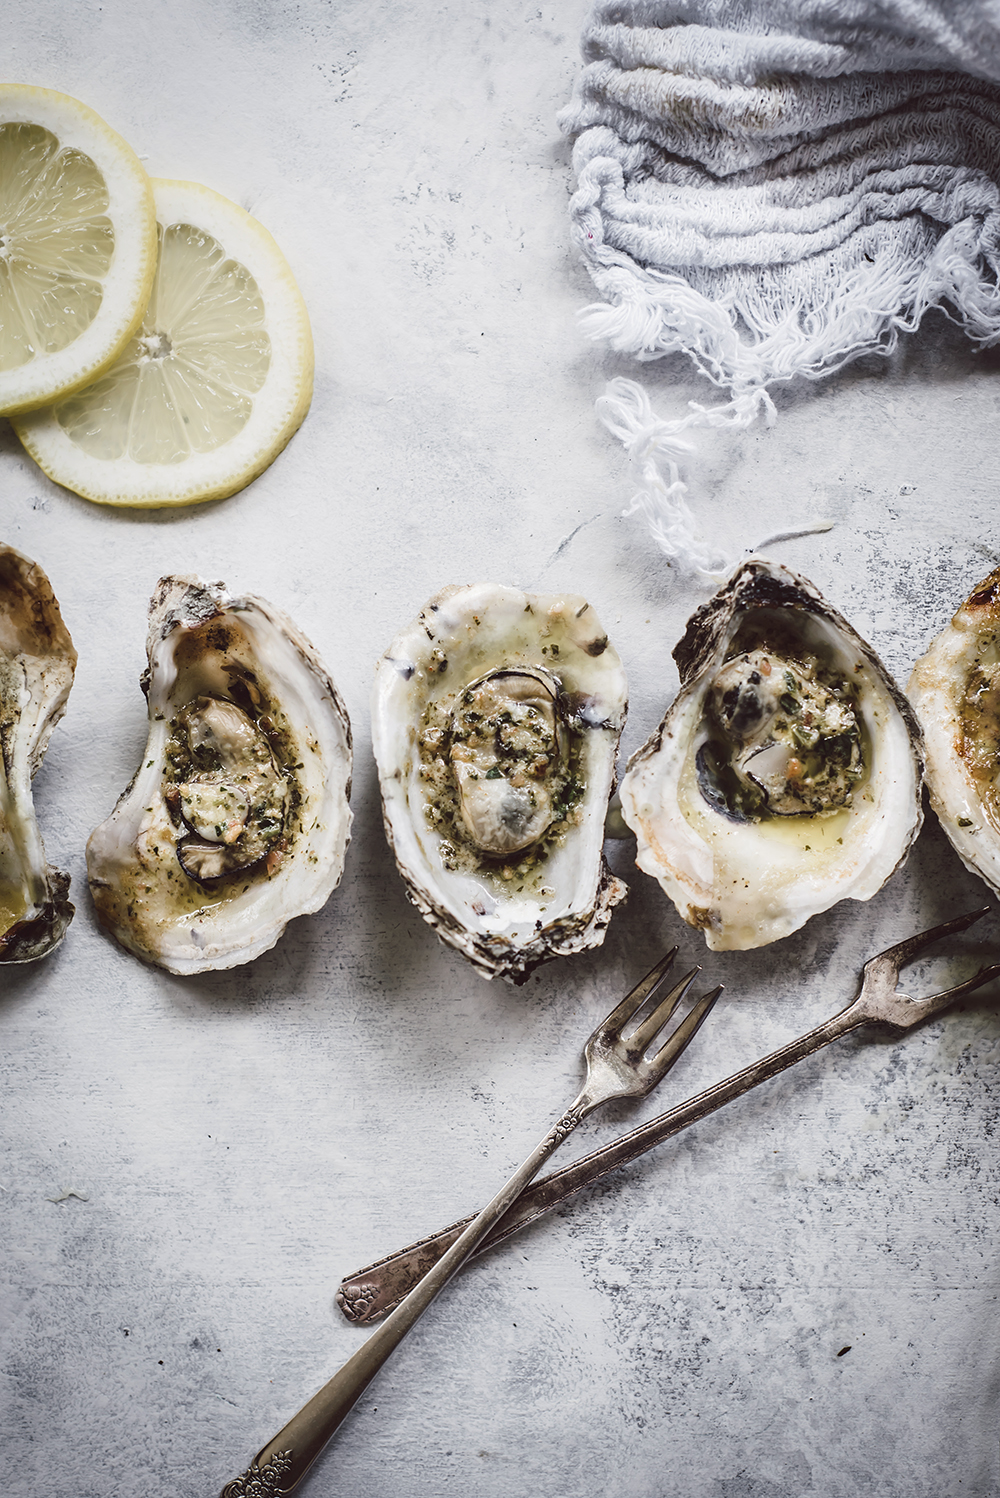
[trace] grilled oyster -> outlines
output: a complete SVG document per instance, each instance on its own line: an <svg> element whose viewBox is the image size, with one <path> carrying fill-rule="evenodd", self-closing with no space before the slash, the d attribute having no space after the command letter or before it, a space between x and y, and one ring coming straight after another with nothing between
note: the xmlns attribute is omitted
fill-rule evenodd
<svg viewBox="0 0 1000 1498"><path fill-rule="evenodd" d="M372 707L372 739L379 772L386 832L411 899L444 941L461 951L483 974L523 981L539 963L601 943L613 908L626 894L626 886L609 872L602 855L604 821L615 778L615 755L627 708L627 685L620 662L589 605L581 597L536 595L493 584L447 588L430 601L417 620L399 634L377 666Z"/></svg>
<svg viewBox="0 0 1000 1498"><path fill-rule="evenodd" d="M94 831L87 846L88 877L101 924L133 953L180 975L225 968L250 961L274 945L290 918L320 909L340 880L350 829L351 734L346 708L314 649L288 618L258 597L229 595L224 585L180 575L161 579L151 601L147 647L149 665L142 682L148 705L149 737L140 768L109 818Z"/></svg>
<svg viewBox="0 0 1000 1498"><path fill-rule="evenodd" d="M1000 893L1000 567L978 585L914 666L907 691L924 730L926 749L925 777L932 805L945 832L965 866L982 877L995 892Z"/></svg>
<svg viewBox="0 0 1000 1498"><path fill-rule="evenodd" d="M73 681L77 656L50 585L42 569L12 548L0 543L0 829L0 963L26 962L45 955L60 942L75 911L68 899L69 876L48 865L34 811L30 785L46 751L52 730L63 714Z"/></svg>
<svg viewBox="0 0 1000 1498"><path fill-rule="evenodd" d="M638 866L657 878L685 921L703 930L709 947L717 950L761 946L790 933L843 898L870 899L904 859L920 827L921 736L912 711L874 652L806 580L779 566L755 559L741 566L718 594L694 614L675 652L681 687L658 730L630 761L621 789L622 814L638 839Z"/></svg>

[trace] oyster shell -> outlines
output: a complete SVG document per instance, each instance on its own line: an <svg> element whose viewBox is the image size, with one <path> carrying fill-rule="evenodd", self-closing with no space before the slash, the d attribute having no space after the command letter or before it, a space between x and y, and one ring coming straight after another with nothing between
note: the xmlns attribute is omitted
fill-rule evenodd
<svg viewBox="0 0 1000 1498"><path fill-rule="evenodd" d="M0 821L0 963L26 962L44 956L60 942L75 911L68 899L69 877L47 863L32 801L31 782L43 758L54 727L63 714L73 680L77 656L47 577L37 565L9 546L0 544Z"/></svg>
<svg viewBox="0 0 1000 1498"><path fill-rule="evenodd" d="M626 886L609 872L602 855L604 822L615 779L616 750L627 709L627 684L621 664L588 602L578 596L533 595L498 584L446 588L399 634L377 665L372 704L372 740L378 766L386 833L412 901L443 940L463 953L488 978L498 974L521 982L542 962L601 943L613 907L626 896Z"/></svg>
<svg viewBox="0 0 1000 1498"><path fill-rule="evenodd" d="M258 597L230 595L223 585L188 576L161 578L151 601L147 647L149 665L141 684L148 700L149 736L140 767L112 813L92 834L87 848L88 878L99 920L128 950L175 973L189 974L246 963L273 946L291 918L320 909L340 880L350 831L351 731L345 706L313 647L286 616Z"/></svg>
<svg viewBox="0 0 1000 1498"><path fill-rule="evenodd" d="M623 816L638 838L637 865L658 880L686 922L703 930L709 947L718 950L757 947L789 934L842 898L870 899L903 860L921 826L921 735L910 707L873 651L805 578L756 558L741 566L723 588L693 615L675 652L681 687L656 733L632 756L620 790Z"/></svg>
<svg viewBox="0 0 1000 1498"><path fill-rule="evenodd" d="M966 867L981 876L994 891L1000 894L1000 567L977 586L913 668L907 692L924 730L926 749L925 777L931 803L944 831Z"/></svg>

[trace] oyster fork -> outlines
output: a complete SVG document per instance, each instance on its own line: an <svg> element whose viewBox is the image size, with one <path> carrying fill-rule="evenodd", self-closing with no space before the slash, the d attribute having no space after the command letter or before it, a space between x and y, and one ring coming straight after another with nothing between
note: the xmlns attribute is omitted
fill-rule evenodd
<svg viewBox="0 0 1000 1498"><path fill-rule="evenodd" d="M896 943L865 963L859 995L844 1009L765 1057L530 1186L477 1248L479 1254L518 1232L576 1193L783 1071L864 1024L880 1022L902 1033L946 1009L958 999L1000 975L1000 966L988 967L948 990L917 1000L896 991L902 969L931 943L964 930L991 912L988 906ZM466 1218L345 1277L336 1293L336 1300L347 1320L369 1325L388 1313L452 1243L470 1219Z"/></svg>
<svg viewBox="0 0 1000 1498"><path fill-rule="evenodd" d="M295 1489L375 1375L426 1309L525 1188L551 1154L590 1112L607 1101L647 1095L672 1067L700 1028L721 992L721 985L699 997L668 1039L652 1055L648 1054L701 968L696 967L681 980L660 1003L625 1033L661 984L678 950L670 950L594 1031L584 1046L587 1076L579 1094L500 1191L469 1224L427 1274L414 1286L373 1334L342 1367L258 1453L248 1470L225 1485L220 1498L281 1498Z"/></svg>

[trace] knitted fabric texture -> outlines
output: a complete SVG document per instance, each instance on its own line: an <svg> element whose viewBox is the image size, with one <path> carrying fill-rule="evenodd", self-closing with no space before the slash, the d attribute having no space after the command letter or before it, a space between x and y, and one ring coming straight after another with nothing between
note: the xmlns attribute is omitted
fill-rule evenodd
<svg viewBox="0 0 1000 1498"><path fill-rule="evenodd" d="M642 483L636 499L667 557L713 579L727 562L699 539L680 475L686 430L699 425L747 425L759 415L774 418L768 388L779 381L824 376L866 351L886 352L933 307L943 308L980 346L1000 342L1000 87L1000 4L917 0L689 0L600 0L583 35L585 66L559 125L575 137L572 232L602 299L582 313L586 333L644 361L682 350L729 399L668 422L654 415L643 389L633 381L614 380L597 408L639 463Z"/></svg>

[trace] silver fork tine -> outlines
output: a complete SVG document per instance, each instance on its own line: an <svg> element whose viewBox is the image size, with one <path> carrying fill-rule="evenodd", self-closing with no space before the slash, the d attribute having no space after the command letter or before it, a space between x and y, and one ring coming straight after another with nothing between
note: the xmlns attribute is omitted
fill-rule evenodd
<svg viewBox="0 0 1000 1498"><path fill-rule="evenodd" d="M864 965L866 969L872 964L889 963L895 968L897 980L900 969L912 961L920 951L943 937L963 931L990 913L990 907L985 907L906 938L873 957Z"/></svg>
<svg viewBox="0 0 1000 1498"><path fill-rule="evenodd" d="M862 988L853 1008L862 1023L864 1019L880 1020L901 1028L910 1028L947 1008L955 999L980 987L997 974L997 967L985 968L953 988L918 999L911 999L898 988L901 972L924 949L942 938L966 930L990 911L985 907L905 939L872 958L864 964Z"/></svg>
<svg viewBox="0 0 1000 1498"><path fill-rule="evenodd" d="M995 965L978 970L976 974L959 984L932 997L936 1006L942 1007L953 1002L957 998L982 986L996 976L1000 975L1000 965Z"/></svg>
<svg viewBox="0 0 1000 1498"><path fill-rule="evenodd" d="M627 1042L630 1054L643 1055L650 1046L654 1039L673 1014L679 1003L701 968L696 966L676 984L669 994L664 997L653 1011L640 1022L628 1037Z"/></svg>
<svg viewBox="0 0 1000 1498"><path fill-rule="evenodd" d="M655 990L665 977L679 950L676 946L669 950L596 1028L590 1040L594 1041L611 1042L619 1037L623 1027Z"/></svg>
<svg viewBox="0 0 1000 1498"><path fill-rule="evenodd" d="M656 1082L672 1066L693 1039L704 1022L723 990L723 985L718 985L695 1002L688 1014L668 1040L647 1064L653 1070Z"/></svg>

